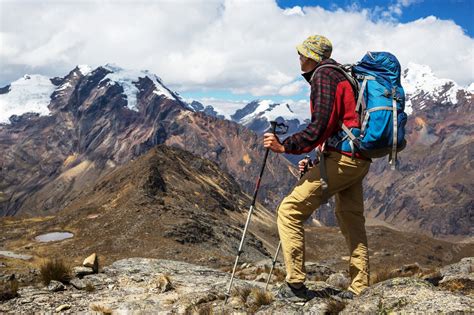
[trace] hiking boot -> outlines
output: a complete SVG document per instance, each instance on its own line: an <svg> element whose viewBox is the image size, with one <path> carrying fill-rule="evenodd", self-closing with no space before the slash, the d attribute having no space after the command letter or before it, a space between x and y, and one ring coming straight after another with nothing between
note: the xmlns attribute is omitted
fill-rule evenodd
<svg viewBox="0 0 474 315"><path fill-rule="evenodd" d="M338 297L342 299L348 300L350 299L351 301L354 297L355 296L353 292L346 290L342 291L340 293L336 294L336 297Z"/></svg>
<svg viewBox="0 0 474 315"><path fill-rule="evenodd" d="M284 300L292 302L305 302L311 299L312 297L310 296L308 288L304 285L300 288L296 289L297 288L294 288L286 282L285 283L281 285L277 292L276 297L277 299Z"/></svg>

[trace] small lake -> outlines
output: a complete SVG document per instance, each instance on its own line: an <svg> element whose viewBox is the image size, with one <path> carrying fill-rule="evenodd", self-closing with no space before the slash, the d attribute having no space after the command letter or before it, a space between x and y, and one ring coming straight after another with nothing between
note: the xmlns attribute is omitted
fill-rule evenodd
<svg viewBox="0 0 474 315"><path fill-rule="evenodd" d="M35 239L36 241L41 242L45 242L60 241L65 239L72 238L74 235L72 233L68 232L50 232L52 233L48 233L36 236Z"/></svg>

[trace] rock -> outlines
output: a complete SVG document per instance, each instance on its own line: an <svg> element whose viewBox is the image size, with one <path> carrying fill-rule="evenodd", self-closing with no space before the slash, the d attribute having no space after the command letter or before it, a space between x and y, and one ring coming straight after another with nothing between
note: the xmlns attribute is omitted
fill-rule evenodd
<svg viewBox="0 0 474 315"><path fill-rule="evenodd" d="M5 263L1 262L0 263L0 268L8 267L7 266Z"/></svg>
<svg viewBox="0 0 474 315"><path fill-rule="evenodd" d="M238 278L234 279L234 288L248 288L248 291L233 293L225 306L224 297L230 277L230 272L223 272L210 268L177 261L143 258L130 258L117 261L111 265L104 267L104 272L85 276L81 279L73 279L72 285L90 282L97 285L94 293L67 289L59 294L52 295L49 291L32 286L23 287L19 289L20 298L4 301L0 305L0 312L21 313L36 313L47 309L54 311L58 305L66 303L77 313L99 312L126 310L127 313L159 314L209 314L211 309L214 314L283 314L287 315L339 313L345 306L344 314L354 314L399 313L404 314L423 313L469 313L474 303L472 296L463 295L464 291L452 292L438 288L423 280L414 278L396 278L381 282L369 288L347 305L330 297L341 291L334 284L340 283L345 277L343 273L332 273L328 279L329 284L323 281L307 281L307 286L315 297L310 302L297 304L273 299L269 305L263 305L261 296L251 296L251 292L262 291L266 283L254 281L246 281ZM325 270L329 273L328 269L314 266L313 270L317 272ZM274 295L279 287L274 285L269 292ZM138 277L144 281L133 281L131 277Z"/></svg>
<svg viewBox="0 0 474 315"><path fill-rule="evenodd" d="M52 292L56 292L65 290L65 286L60 282L55 280L51 280L48 286L48 290Z"/></svg>
<svg viewBox="0 0 474 315"><path fill-rule="evenodd" d="M167 276L163 275L159 277L158 283L158 287L162 293L172 290L173 288L170 278Z"/></svg>
<svg viewBox="0 0 474 315"><path fill-rule="evenodd" d="M460 260L462 261L443 267L440 271L440 272L443 277L443 278L448 277L462 277L471 276L474 272L474 257L467 257L462 259Z"/></svg>
<svg viewBox="0 0 474 315"><path fill-rule="evenodd" d="M460 262L443 267L440 271L440 275L439 286L444 289L456 292L472 295L474 294L474 257L466 257L468 258L463 258Z"/></svg>
<svg viewBox="0 0 474 315"><path fill-rule="evenodd" d="M379 283L365 290L359 297L348 304L341 314L355 314L412 313L470 313L474 304L474 299L471 297L454 294L448 291L439 290L429 283L420 279L405 277L403 278L394 278Z"/></svg>
<svg viewBox="0 0 474 315"><path fill-rule="evenodd" d="M255 281L261 282L265 282L265 284L267 280L269 275L269 274L265 272L260 274L255 278Z"/></svg>
<svg viewBox="0 0 474 315"><path fill-rule="evenodd" d="M70 307L72 306L68 304L64 304L62 305L61 305L54 310L57 312L58 312L72 308Z"/></svg>
<svg viewBox="0 0 474 315"><path fill-rule="evenodd" d="M91 267L96 274L98 271L98 258L95 252L89 256L83 261L83 266L86 267Z"/></svg>
<svg viewBox="0 0 474 315"><path fill-rule="evenodd" d="M81 278L87 275L93 274L94 272L93 268L89 267L77 266L78 267L73 267L73 273L75 277Z"/></svg>
<svg viewBox="0 0 474 315"><path fill-rule="evenodd" d="M327 283L330 285L343 290L347 289L350 284L350 281L344 274L340 273L336 273L331 275L330 275L326 282Z"/></svg>
<svg viewBox="0 0 474 315"><path fill-rule="evenodd" d="M306 264L305 262L305 267L307 274L307 276L308 280L313 281L326 281L330 275L335 273L335 271L329 267L325 265L319 263L313 262L307 262Z"/></svg>
<svg viewBox="0 0 474 315"><path fill-rule="evenodd" d="M74 287L79 290L84 290L86 288L86 284L84 280L75 278L71 280L70 283Z"/></svg>

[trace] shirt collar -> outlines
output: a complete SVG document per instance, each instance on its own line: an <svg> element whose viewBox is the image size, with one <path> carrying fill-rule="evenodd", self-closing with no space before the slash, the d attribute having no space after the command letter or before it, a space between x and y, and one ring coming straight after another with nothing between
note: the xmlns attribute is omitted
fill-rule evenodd
<svg viewBox="0 0 474 315"><path fill-rule="evenodd" d="M311 78L313 74L316 70L319 67L324 64L337 64L333 59L329 58L324 60L319 63L318 64L314 69L308 72L303 73L301 74L305 79L309 84L311 80Z"/></svg>

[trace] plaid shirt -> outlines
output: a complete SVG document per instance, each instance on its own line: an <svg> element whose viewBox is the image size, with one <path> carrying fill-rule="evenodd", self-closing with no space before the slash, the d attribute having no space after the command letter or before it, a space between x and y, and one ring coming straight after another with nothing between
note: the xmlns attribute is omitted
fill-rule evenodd
<svg viewBox="0 0 474 315"><path fill-rule="evenodd" d="M338 64L332 59L324 59L313 71L302 74L311 86L310 102L311 116L311 121L305 129L285 139L282 143L285 149L285 153L296 154L300 154L309 152L326 140L321 138L327 128L338 128L335 126L329 126L330 117L334 107L335 98L337 86L340 82L346 80L345 76L335 69L325 68L317 72L311 82L311 77L320 65L327 64Z"/></svg>

